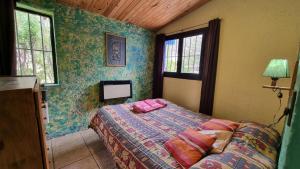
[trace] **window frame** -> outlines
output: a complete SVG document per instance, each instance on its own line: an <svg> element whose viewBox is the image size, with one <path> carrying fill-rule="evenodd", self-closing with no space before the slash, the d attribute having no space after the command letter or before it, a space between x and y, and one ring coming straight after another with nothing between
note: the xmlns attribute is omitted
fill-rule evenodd
<svg viewBox="0 0 300 169"><path fill-rule="evenodd" d="M198 80L202 80L202 76L203 60L204 53L205 51L206 37L208 29L207 27L203 28L180 33L167 36L166 36L164 44L164 49L165 47L165 42L169 40L173 40L177 39L179 40L178 51L177 67L177 71L175 72L165 72L167 71L163 70L163 76L166 77L178 78L183 79ZM198 74L192 73L182 73L181 70L182 63L183 47L183 39L189 37L199 35L201 35L201 33L203 37L202 38L201 50L200 61L199 69L200 69Z"/></svg>
<svg viewBox="0 0 300 169"><path fill-rule="evenodd" d="M55 35L54 26L54 22L53 20L54 16L50 14L44 13L36 10L30 9L28 9L24 7L16 6L14 12L16 12L16 10L24 12L31 14L39 15L45 17L49 18L50 24L50 35L52 51L53 66L54 82L55 83L43 83L44 86L57 86L59 85L58 70L57 61L56 48ZM30 75L21 75L24 76L32 76ZM17 33L16 31L16 35L17 37ZM18 49L20 48L16 48L16 50ZM45 51L43 50L42 50L43 52ZM37 75L32 75L35 76ZM17 41L16 43L18 43Z"/></svg>

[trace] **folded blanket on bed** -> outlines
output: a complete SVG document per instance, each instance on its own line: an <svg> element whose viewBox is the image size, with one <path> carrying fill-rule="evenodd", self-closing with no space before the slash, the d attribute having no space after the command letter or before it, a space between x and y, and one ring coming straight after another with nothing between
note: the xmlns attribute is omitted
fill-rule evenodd
<svg viewBox="0 0 300 169"><path fill-rule="evenodd" d="M193 129L190 128L179 134L178 133L178 137L172 138L168 140L165 144L166 149L169 151L179 164L185 168L188 168L199 161L211 148L213 143L215 142L215 137L213 136L200 134L199 132Z"/></svg>
<svg viewBox="0 0 300 169"><path fill-rule="evenodd" d="M144 101L139 101L135 103L134 103L132 107L133 107L133 111L139 113L144 113L152 111L156 109L156 108L153 107L148 104Z"/></svg>
<svg viewBox="0 0 300 169"><path fill-rule="evenodd" d="M165 107L167 104L157 99L147 99L143 101L139 101L135 103L134 103L132 107L134 112L141 113L145 113L161 108Z"/></svg>
<svg viewBox="0 0 300 169"><path fill-rule="evenodd" d="M151 99L146 99L145 102L146 103L152 107L156 109L162 108L165 106L161 104L156 101L157 100Z"/></svg>
<svg viewBox="0 0 300 169"><path fill-rule="evenodd" d="M162 99L155 99L155 101L164 107L168 106L167 105L167 103Z"/></svg>

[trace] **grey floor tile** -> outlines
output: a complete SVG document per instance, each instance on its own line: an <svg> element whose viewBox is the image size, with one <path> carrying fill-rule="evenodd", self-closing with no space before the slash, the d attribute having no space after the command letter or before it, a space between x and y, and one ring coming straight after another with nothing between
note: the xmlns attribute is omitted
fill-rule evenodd
<svg viewBox="0 0 300 169"><path fill-rule="evenodd" d="M69 165L62 168L63 169L99 169L98 165L97 164L92 156L90 156L88 157L83 159L79 161L73 163Z"/></svg>

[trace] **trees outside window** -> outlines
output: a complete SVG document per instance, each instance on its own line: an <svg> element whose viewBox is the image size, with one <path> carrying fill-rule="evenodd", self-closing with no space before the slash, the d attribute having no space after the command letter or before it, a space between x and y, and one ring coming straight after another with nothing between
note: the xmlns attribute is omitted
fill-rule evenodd
<svg viewBox="0 0 300 169"><path fill-rule="evenodd" d="M42 84L53 84L57 83L56 64L54 45L52 18L49 16L21 9L15 10L16 39L17 69L17 75L36 75Z"/></svg>
<svg viewBox="0 0 300 169"><path fill-rule="evenodd" d="M196 30L190 31L168 36L165 41L164 50L164 76L169 77L181 78L188 79L196 79L201 80L201 75L202 69L201 65L202 57L204 52L205 36L208 28L203 28Z"/></svg>

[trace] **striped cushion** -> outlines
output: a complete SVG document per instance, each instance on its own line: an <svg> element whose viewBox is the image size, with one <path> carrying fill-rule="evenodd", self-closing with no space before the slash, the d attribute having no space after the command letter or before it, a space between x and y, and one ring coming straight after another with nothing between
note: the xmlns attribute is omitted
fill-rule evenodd
<svg viewBox="0 0 300 169"><path fill-rule="evenodd" d="M229 120L216 119L212 119L200 125L200 129L205 130L222 130L231 131L235 131L235 129L239 127L239 123L234 122Z"/></svg>
<svg viewBox="0 0 300 169"><path fill-rule="evenodd" d="M183 132L178 135L178 137L173 138L169 140L165 143L165 146L169 152L170 152L180 165L184 167L184 168L188 168L197 162L211 149L212 145L215 141L215 137L213 136L200 134L198 131L190 128L188 128Z"/></svg>
<svg viewBox="0 0 300 169"><path fill-rule="evenodd" d="M215 142L216 138L214 135L206 135L199 133L199 131L189 128L183 132L178 135L179 139L180 138L192 146L198 149L202 154L203 155L211 149L214 142Z"/></svg>
<svg viewBox="0 0 300 169"><path fill-rule="evenodd" d="M184 168L188 168L199 161L202 157L202 153L200 152L194 147L188 144L184 141L177 137L173 138L172 138L166 142L164 144L166 148L172 155L180 165Z"/></svg>

